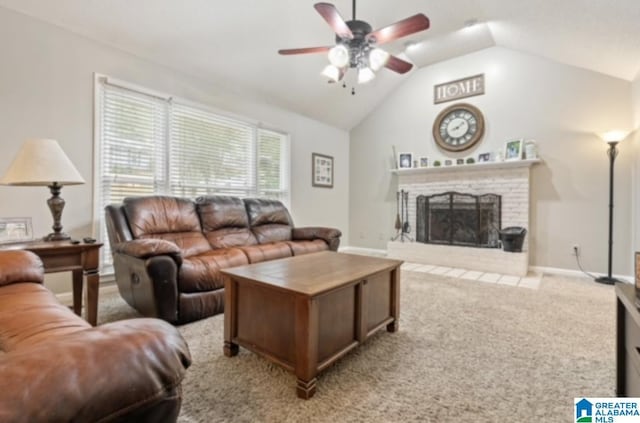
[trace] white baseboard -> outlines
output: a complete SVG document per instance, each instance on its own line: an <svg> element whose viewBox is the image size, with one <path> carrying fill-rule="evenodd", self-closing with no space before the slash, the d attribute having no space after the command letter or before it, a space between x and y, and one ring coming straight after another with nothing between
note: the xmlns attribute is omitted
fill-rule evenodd
<svg viewBox="0 0 640 423"><path fill-rule="evenodd" d="M580 270L550 267L540 266L529 266L529 271L534 273L555 275L573 277L581 277L587 279L591 279ZM361 247L345 246L339 248L338 252L368 254L380 256L387 256L387 251L382 249L374 249ZM628 283L634 283L634 276L630 275L611 275L615 278ZM589 272L597 276L605 276L605 274Z"/></svg>
<svg viewBox="0 0 640 423"><path fill-rule="evenodd" d="M530 266L529 269L531 272L538 273L543 273L553 275L573 277L580 277L591 280L591 278L580 270L558 268L539 266ZM612 277L624 282L629 283L634 283L634 277L629 275L618 275L614 274ZM589 272L590 273L597 277L606 276L606 275L601 273Z"/></svg>
<svg viewBox="0 0 640 423"><path fill-rule="evenodd" d="M345 246L343 247L339 247L338 251L346 253L365 254L373 255L378 256L387 256L387 250L366 248L360 247Z"/></svg>

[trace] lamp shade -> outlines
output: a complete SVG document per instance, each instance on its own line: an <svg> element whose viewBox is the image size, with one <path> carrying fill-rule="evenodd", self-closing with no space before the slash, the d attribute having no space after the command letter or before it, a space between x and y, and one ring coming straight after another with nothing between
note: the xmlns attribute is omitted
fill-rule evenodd
<svg viewBox="0 0 640 423"><path fill-rule="evenodd" d="M48 139L34 139L26 141L2 178L0 184L7 185L30 186L49 186L55 182L60 185L74 185L86 183L84 179L64 152L56 140Z"/></svg>
<svg viewBox="0 0 640 423"><path fill-rule="evenodd" d="M630 131L617 130L613 130L600 134L600 137L607 143L615 142L619 142L623 140L628 136L629 132Z"/></svg>

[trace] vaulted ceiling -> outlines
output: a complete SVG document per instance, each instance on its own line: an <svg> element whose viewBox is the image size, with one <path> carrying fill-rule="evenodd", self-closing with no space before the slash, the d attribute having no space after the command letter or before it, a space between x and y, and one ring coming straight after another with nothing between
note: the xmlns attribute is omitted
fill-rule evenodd
<svg viewBox="0 0 640 423"><path fill-rule="evenodd" d="M398 84L407 78L384 69L372 83L356 87L356 96L338 84L328 84L320 72L327 63L326 55L279 56L277 49L329 45L334 42L334 33L313 8L314 0L179 0L0 0L0 5L61 27L76 33L210 82L218 86L230 87L239 94L279 106L344 129L349 129L358 124ZM636 0L544 0L532 1L510 0L398 0L360 0L357 5L357 18L369 22L375 30L417 13L425 13L431 20L431 29L386 45L388 50L420 67L496 45L521 51L628 80L635 79L640 67L640 2ZM327 0L336 5L345 20L351 19L352 2L348 0ZM470 19L480 23L472 27L464 27Z"/></svg>

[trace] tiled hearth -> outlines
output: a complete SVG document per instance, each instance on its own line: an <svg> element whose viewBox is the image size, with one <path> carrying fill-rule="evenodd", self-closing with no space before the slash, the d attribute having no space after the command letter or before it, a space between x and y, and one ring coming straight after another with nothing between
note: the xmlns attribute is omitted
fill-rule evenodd
<svg viewBox="0 0 640 423"><path fill-rule="evenodd" d="M530 192L530 167L540 160L524 160L518 161L435 168L400 170L394 171L398 176L398 190L409 191L408 212L409 221L412 231L409 235L415 240L416 214L416 199L418 195L432 195L450 191L477 195L490 193L500 195L502 199L502 227L519 226L527 228L528 233L521 253L505 252L500 249L466 247L410 242L389 242L387 248L388 256L416 263L523 277L527 275L529 262L528 257L530 230L529 208Z"/></svg>
<svg viewBox="0 0 640 423"><path fill-rule="evenodd" d="M426 265L418 263L405 262L401 268L403 272L408 272L430 274L467 280L473 282L477 282L487 284L492 284L514 286L531 289L538 289L541 282L541 274L530 273L524 277L495 273L476 271L471 271L464 269L446 267L442 266Z"/></svg>

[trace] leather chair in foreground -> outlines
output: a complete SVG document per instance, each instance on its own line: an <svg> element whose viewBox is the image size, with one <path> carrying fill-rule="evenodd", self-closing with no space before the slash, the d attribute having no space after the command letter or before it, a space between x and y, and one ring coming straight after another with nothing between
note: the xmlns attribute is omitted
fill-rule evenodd
<svg viewBox="0 0 640 423"><path fill-rule="evenodd" d="M161 320L144 318L125 320L93 327L57 301L56 297L43 286L43 266L39 258L32 253L24 251L0 251L0 380L3 388L0 394L0 423L105 422L135 422L139 423L176 422L181 404L181 382L191 362L189 351L186 343L176 328Z"/></svg>

